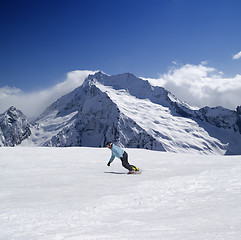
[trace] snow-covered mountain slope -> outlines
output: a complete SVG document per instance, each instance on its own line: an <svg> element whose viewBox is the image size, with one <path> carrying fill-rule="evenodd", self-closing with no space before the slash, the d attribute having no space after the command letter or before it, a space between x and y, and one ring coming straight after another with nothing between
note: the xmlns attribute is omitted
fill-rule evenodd
<svg viewBox="0 0 241 240"><path fill-rule="evenodd" d="M52 146L104 146L106 141L111 139L123 146L145 148L159 150L164 150L160 142L150 135L133 121L121 112L117 104L113 102L106 92L101 91L95 79L87 79L84 84L70 93L64 96L47 108L45 112L37 119L36 123L37 129L31 138L37 145Z"/></svg>
<svg viewBox="0 0 241 240"><path fill-rule="evenodd" d="M19 110L18 110L14 107L10 107L9 109L2 114L0 114L0 147L3 146L15 146L21 144L23 140L27 138L31 135L31 131L30 129L31 125L28 121L25 115Z"/></svg>
<svg viewBox="0 0 241 240"><path fill-rule="evenodd" d="M131 163L142 168L142 175L127 175L119 160L115 159L109 169L106 164L110 156L110 150L101 148L0 148L0 164L1 170L0 193L0 240L27 240L31 239L38 240L83 240L124 240L128 239L143 240L184 240L240 240L241 232L241 174L241 161L240 156L209 156L186 154L177 154L139 149L126 149Z"/></svg>
<svg viewBox="0 0 241 240"><path fill-rule="evenodd" d="M103 146L107 140L111 140L122 146L138 148L144 148L163 151L180 152L199 153L208 154L212 153L219 154L241 154L240 117L240 113L219 107L215 108L203 108L198 110L191 107L186 103L179 100L164 88L151 86L147 81L138 78L131 74L123 74L111 76L99 72L89 76L82 85L70 93L62 97L46 109L46 111L39 117L35 123L37 127L33 132L31 139L36 145L45 146L80 146L99 147Z"/></svg>

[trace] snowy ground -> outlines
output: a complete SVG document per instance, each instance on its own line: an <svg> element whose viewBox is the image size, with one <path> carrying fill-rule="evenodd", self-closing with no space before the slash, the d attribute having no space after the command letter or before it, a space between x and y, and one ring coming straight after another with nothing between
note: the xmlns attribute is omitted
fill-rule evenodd
<svg viewBox="0 0 241 240"><path fill-rule="evenodd" d="M128 175L116 158L110 168L106 166L111 152L107 149L79 148L31 148L17 147L15 148L0 148L0 240L75 240L96 239L111 240L121 239L194 240L241 240L241 156L209 156L180 154L157 152L144 150L128 149L130 162L142 168L143 172L139 175Z"/></svg>

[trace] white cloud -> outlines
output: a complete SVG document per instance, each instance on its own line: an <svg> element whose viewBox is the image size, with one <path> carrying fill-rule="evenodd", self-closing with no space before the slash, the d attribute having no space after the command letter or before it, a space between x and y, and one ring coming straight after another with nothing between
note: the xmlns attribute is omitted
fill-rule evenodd
<svg viewBox="0 0 241 240"><path fill-rule="evenodd" d="M215 68L208 66L207 62L204 61L198 65L194 65L190 64L182 65L179 64L172 67L168 73L161 75L159 79L147 79L151 84L163 87L171 92L181 100L185 101L191 105L199 107L210 106L210 107L221 106L231 109L235 109L237 105L241 105L241 98L240 94L241 90L241 75L237 75L232 78L225 78L222 72L217 71ZM96 73L92 71L73 71L68 73L67 72L66 80L52 87L38 92L26 93L17 88L5 87L0 88L0 114L12 105L23 111L24 114L28 117L32 117L37 116L44 111L44 109L60 97L81 85L85 79L90 74Z"/></svg>
<svg viewBox="0 0 241 240"><path fill-rule="evenodd" d="M178 68L174 67L166 74L162 75L160 79L149 79L151 84L161 86L165 88L171 92L177 97L181 100L185 101L191 105L199 107L210 106L210 107L221 106L232 109L234 109L239 105L241 105L241 98L240 94L241 90L241 75L237 75L232 78L227 78L223 77L223 73L218 71L214 68L207 66L207 62L202 62L201 64L197 65L186 64Z"/></svg>
<svg viewBox="0 0 241 240"><path fill-rule="evenodd" d="M11 106L14 106L22 111L26 116L31 118L37 116L44 111L45 108L56 100L63 95L68 93L73 90L77 87L80 86L89 74L93 74L96 72L90 71L80 71L76 70L78 71L74 71L67 73L66 80L50 88L46 89L36 92L29 93L25 93L19 89L13 87L13 88L7 86L0 88L0 114L6 110Z"/></svg>
<svg viewBox="0 0 241 240"><path fill-rule="evenodd" d="M241 51L239 52L233 56L233 59L236 60L240 58L241 58Z"/></svg>
<svg viewBox="0 0 241 240"><path fill-rule="evenodd" d="M13 96L17 94L21 93L21 90L17 88L13 87L13 88L6 86L1 88L0 89L0 100L5 98L9 96Z"/></svg>

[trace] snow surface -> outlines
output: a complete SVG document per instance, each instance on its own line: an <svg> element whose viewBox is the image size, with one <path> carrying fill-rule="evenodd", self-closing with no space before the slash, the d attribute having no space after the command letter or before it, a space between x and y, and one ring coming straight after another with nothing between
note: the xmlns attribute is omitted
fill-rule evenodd
<svg viewBox="0 0 241 240"><path fill-rule="evenodd" d="M115 159L109 169L106 165L110 156L110 150L102 148L33 148L16 147L14 148L0 148L0 240L7 240L64 240L121 239L196 240L241 240L241 156L199 155L170 153L136 149L127 149L131 163L143 169L141 175L127 175L119 160Z"/></svg>

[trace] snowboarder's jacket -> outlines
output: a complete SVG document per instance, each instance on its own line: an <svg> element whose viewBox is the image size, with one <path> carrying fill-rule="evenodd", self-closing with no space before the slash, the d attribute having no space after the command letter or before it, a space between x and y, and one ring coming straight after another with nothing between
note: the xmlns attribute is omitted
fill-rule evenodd
<svg viewBox="0 0 241 240"><path fill-rule="evenodd" d="M112 144L112 149L111 147L112 154L110 159L109 162L110 164L114 159L116 157L120 158L118 159L122 158L125 151L121 148L114 144Z"/></svg>

